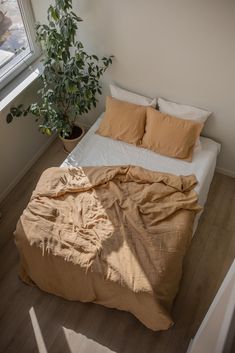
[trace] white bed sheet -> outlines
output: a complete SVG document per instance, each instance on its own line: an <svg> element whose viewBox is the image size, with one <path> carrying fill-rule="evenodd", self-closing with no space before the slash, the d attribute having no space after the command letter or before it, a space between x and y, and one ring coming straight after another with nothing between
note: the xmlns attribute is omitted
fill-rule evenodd
<svg viewBox="0 0 235 353"><path fill-rule="evenodd" d="M100 136L95 133L99 126L102 115L100 116L84 137L66 159L61 166L63 167L78 166L91 166L124 165L128 164L140 166L150 170L171 173L177 175L186 175L195 174L197 178L198 183L195 189L199 196L199 202L201 206L205 205L208 193L215 169L217 157L220 150L220 144L208 138L200 137L201 144L201 148L194 152L193 159L191 163L163 156L149 150L131 145L127 143L114 140L110 138ZM194 229L195 233L200 214L195 220Z"/></svg>

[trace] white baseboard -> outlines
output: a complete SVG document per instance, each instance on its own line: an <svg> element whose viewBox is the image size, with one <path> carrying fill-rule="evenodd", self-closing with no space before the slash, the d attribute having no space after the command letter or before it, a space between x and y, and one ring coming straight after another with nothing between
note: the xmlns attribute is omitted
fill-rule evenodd
<svg viewBox="0 0 235 353"><path fill-rule="evenodd" d="M193 337L190 341L188 348L186 353L190 353L190 351L193 341Z"/></svg>
<svg viewBox="0 0 235 353"><path fill-rule="evenodd" d="M12 190L23 177L28 171L32 166L47 149L49 146L55 139L57 135L56 134L51 137L48 140L37 152L33 157L25 166L13 180L8 186L0 195L0 204Z"/></svg>
<svg viewBox="0 0 235 353"><path fill-rule="evenodd" d="M235 171L228 170L223 168L217 167L216 168L216 172L221 173L219 174L223 174L230 177L235 178Z"/></svg>

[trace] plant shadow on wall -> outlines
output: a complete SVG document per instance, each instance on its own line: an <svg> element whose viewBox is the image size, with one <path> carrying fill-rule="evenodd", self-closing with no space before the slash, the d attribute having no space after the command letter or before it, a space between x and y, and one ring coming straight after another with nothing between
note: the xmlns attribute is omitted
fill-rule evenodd
<svg viewBox="0 0 235 353"><path fill-rule="evenodd" d="M21 104L16 107L11 107L6 119L8 124L12 121L14 117L26 116L30 113L36 116L36 122L38 122L40 131L45 134L50 136L55 130L63 140L72 140L76 144L78 140L83 134L83 129L75 124L80 116L89 112L98 102L97 95L102 93L100 81L101 77L112 62L113 56L104 57L100 59L95 55L91 55L87 54L81 41L76 39L78 27L78 23L83 20L72 11L72 0L55 0L55 6L50 5L47 12L48 24L36 24L36 31L37 40L41 43L43 52L43 60L44 70L41 76L43 87L38 91L39 97L38 102L33 103L26 107ZM72 145L66 149L71 150L76 146Z"/></svg>

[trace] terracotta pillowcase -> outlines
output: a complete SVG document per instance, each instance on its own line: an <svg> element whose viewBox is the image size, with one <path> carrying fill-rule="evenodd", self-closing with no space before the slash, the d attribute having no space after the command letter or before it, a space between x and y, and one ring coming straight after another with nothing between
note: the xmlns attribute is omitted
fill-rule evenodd
<svg viewBox="0 0 235 353"><path fill-rule="evenodd" d="M145 131L146 115L146 107L144 106L134 104L127 102L121 101L111 97L107 97L106 102L106 109L104 117L101 122L99 128L96 132L101 135L106 137L110 137L114 139L124 141L128 143L137 145L141 144L141 141Z"/></svg>
<svg viewBox="0 0 235 353"><path fill-rule="evenodd" d="M199 123L191 120L182 119L166 114L160 112L150 107L146 107L147 111L145 133L142 140L142 146L163 155L188 161L192 161L193 149L203 127L203 123Z"/></svg>

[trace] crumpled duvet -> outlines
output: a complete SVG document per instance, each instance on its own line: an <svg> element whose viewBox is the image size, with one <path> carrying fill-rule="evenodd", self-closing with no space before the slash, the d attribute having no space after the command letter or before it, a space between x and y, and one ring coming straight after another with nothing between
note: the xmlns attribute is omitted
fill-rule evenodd
<svg viewBox="0 0 235 353"><path fill-rule="evenodd" d="M83 283L88 276L99 278L104 288L94 290L96 296L91 300L102 304L130 311L147 326L155 330L166 329L172 325L169 311L177 293L182 273L183 259L191 239L194 217L201 209L197 202L198 197L193 189L197 182L195 176L179 176L151 171L135 166L116 166L108 167L50 168L43 173L27 207L20 219L15 234L17 245L21 255L22 278L27 281L26 276L41 288L49 292L64 296L65 298L86 301L86 292L81 299L78 288L73 292L72 286L87 286L81 283L71 283L69 289L67 281L63 284L63 276L67 276L65 270L60 270L60 285L65 288L59 288L57 282L54 287L52 281L47 278L45 273L41 275L39 269L33 271L35 258L32 252L34 248L39 256L38 263L49 258L60 262L58 266L68 265L79 268L79 273L83 273ZM139 300L136 308L132 308L134 300L129 296L124 303L105 303L106 287L107 283L140 297L150 298L148 307L145 302L146 311L156 308L155 318L143 319L144 313L138 314L138 310L143 311ZM92 296L87 294L87 300Z"/></svg>

